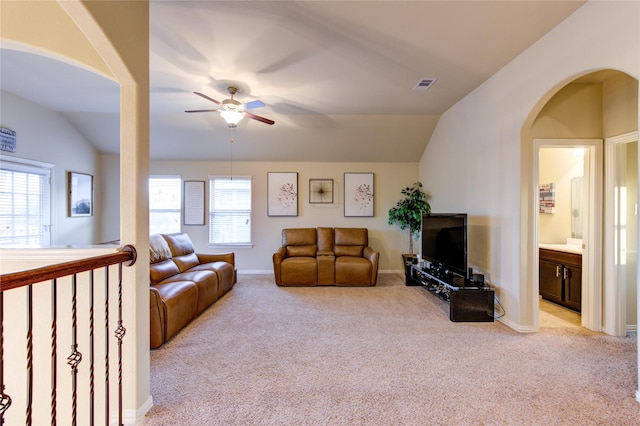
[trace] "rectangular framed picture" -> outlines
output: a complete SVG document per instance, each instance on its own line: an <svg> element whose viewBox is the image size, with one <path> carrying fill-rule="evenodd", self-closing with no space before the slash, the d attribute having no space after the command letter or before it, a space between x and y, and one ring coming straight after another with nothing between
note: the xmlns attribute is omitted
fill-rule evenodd
<svg viewBox="0 0 640 426"><path fill-rule="evenodd" d="M268 188L268 216L298 216L298 172L268 172L268 178L267 182Z"/></svg>
<svg viewBox="0 0 640 426"><path fill-rule="evenodd" d="M344 217L374 217L374 173L344 173Z"/></svg>
<svg viewBox="0 0 640 426"><path fill-rule="evenodd" d="M334 202L333 193L334 187L334 183L333 179L309 179L309 204L331 204Z"/></svg>
<svg viewBox="0 0 640 426"><path fill-rule="evenodd" d="M184 225L205 225L205 181L184 181L183 209L184 215Z"/></svg>
<svg viewBox="0 0 640 426"><path fill-rule="evenodd" d="M74 172L68 172L68 212L70 217L81 217L92 216L93 212L93 175Z"/></svg>

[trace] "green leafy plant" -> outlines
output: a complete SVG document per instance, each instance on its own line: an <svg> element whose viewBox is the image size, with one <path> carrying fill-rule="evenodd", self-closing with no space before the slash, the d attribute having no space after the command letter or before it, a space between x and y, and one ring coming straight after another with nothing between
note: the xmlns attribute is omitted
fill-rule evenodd
<svg viewBox="0 0 640 426"><path fill-rule="evenodd" d="M421 182L415 182L412 186L404 188L401 192L404 196L395 206L388 211L389 216L388 223L391 225L395 224L399 225L402 230L409 228L409 248L410 254L414 254L413 247L413 240L418 238L421 225L422 215L431 213L431 209L430 205L427 201L429 197L423 190L423 186Z"/></svg>

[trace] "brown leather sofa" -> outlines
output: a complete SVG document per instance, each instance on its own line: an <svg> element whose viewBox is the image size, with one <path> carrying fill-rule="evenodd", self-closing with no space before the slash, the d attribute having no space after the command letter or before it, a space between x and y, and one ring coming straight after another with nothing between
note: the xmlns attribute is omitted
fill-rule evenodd
<svg viewBox="0 0 640 426"><path fill-rule="evenodd" d="M175 233L173 234L155 234L150 236L150 348L157 348L172 338L193 319L232 288L236 281L236 277L234 253L218 254L196 254L191 240L186 233Z"/></svg>
<svg viewBox="0 0 640 426"><path fill-rule="evenodd" d="M304 286L327 285L352 286L375 286L377 281L379 253L368 246L368 228L338 228L320 227L318 228L294 228L282 230L282 245L273 256L274 274L276 284L280 286Z"/></svg>

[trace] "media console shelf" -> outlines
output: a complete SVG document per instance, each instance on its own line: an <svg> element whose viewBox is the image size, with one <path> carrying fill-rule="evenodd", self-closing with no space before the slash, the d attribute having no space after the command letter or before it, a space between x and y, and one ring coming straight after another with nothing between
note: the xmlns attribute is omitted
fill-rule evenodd
<svg viewBox="0 0 640 426"><path fill-rule="evenodd" d="M449 302L450 310L450 320L454 322L494 322L494 299L495 293L488 285L484 284L480 286L476 285L468 285L462 277L445 276L436 272L421 268L419 265L411 265L410 278L411 284L424 286L429 291Z"/></svg>

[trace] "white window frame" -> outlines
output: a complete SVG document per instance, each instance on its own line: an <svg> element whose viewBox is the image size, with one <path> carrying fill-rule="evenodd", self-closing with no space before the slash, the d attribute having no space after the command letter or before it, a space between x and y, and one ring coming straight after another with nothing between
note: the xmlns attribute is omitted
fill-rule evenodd
<svg viewBox="0 0 640 426"><path fill-rule="evenodd" d="M211 175L208 177L209 183L209 211L208 209L209 226L208 247L252 247L252 206L253 182L251 176L235 176L231 177L227 176ZM215 180L227 180L232 181L241 179L245 181L249 180L249 188L250 192L248 201L249 205L249 209L216 209L213 193L216 187ZM216 241L213 240L214 227L216 223L215 216L216 212L221 211L221 210L227 212L240 212L249 217L248 222L248 240L244 241L230 241L226 242Z"/></svg>
<svg viewBox="0 0 640 426"><path fill-rule="evenodd" d="M170 179L179 181L178 188L180 193L178 203L178 208L170 209L153 209L149 205L149 230L150 234L155 233L151 231L152 227L151 214L155 212L158 213L178 213L178 228L174 230L172 229L163 230L162 233L181 232L182 230L182 221L183 213L182 208L183 204L182 199L183 195L183 191L182 187L183 183L182 177L179 175L155 175L151 174L153 175L149 175L149 193L150 205L151 203L151 194L150 183L152 179L160 180L161 179Z"/></svg>
<svg viewBox="0 0 640 426"><path fill-rule="evenodd" d="M49 187L49 192L47 195L48 201L42 216L42 226L41 243L39 248L46 248L51 246L55 240L53 233L54 228L52 222L55 205L55 198L53 190L55 187L55 165L51 163L17 157L0 155L0 168L7 170L19 172L25 172L48 177Z"/></svg>

